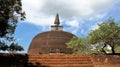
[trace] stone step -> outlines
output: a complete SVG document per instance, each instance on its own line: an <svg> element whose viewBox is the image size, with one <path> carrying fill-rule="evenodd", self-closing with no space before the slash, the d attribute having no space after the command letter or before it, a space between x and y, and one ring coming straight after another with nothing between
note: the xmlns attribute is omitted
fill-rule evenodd
<svg viewBox="0 0 120 67"><path fill-rule="evenodd" d="M37 64L37 66L38 66L42 67L40 66L48 67L94 67L94 65L92 64L39 64L41 65Z"/></svg>
<svg viewBox="0 0 120 67"><path fill-rule="evenodd" d="M71 58L65 57L53 57L55 58L51 57L52 58L48 57L29 57L29 59L82 59L80 60L85 59L86 61L86 59L90 60L92 58L88 57L81 57L83 58L75 57Z"/></svg>
<svg viewBox="0 0 120 67"><path fill-rule="evenodd" d="M67 55L63 54L41 54L39 55L30 55L27 57L31 57L44 58L48 57L51 58L55 58L62 57L71 58L75 57L79 58L83 58L86 57L86 58L91 56L87 55L78 55L70 54L72 55L68 54Z"/></svg>
<svg viewBox="0 0 120 67"><path fill-rule="evenodd" d="M91 61L90 57L89 59L29 59L29 61Z"/></svg>
<svg viewBox="0 0 120 67"><path fill-rule="evenodd" d="M45 63L52 64L92 64L92 62L90 61L48 61L44 60L46 61L29 61L29 63L35 63L40 62L42 64L47 64Z"/></svg>
<svg viewBox="0 0 120 67"><path fill-rule="evenodd" d="M91 60L87 60L81 59L83 60L79 59L34 59L36 60L32 59L28 61L35 61L48 62L91 62Z"/></svg>
<svg viewBox="0 0 120 67"><path fill-rule="evenodd" d="M53 67L95 67L91 64L66 64L60 65L62 64L54 65L52 64L48 66ZM46 65L47 65L47 64L46 63Z"/></svg>
<svg viewBox="0 0 120 67"><path fill-rule="evenodd" d="M36 59L36 58L39 59L76 59L80 58L81 59L86 59L91 57L78 57L74 56L76 57L66 56L30 56L27 58L31 58Z"/></svg>
<svg viewBox="0 0 120 67"><path fill-rule="evenodd" d="M60 58L52 59L48 58L50 59L47 59L43 58L45 59L41 58L30 58L28 59L29 61L36 60L34 61L39 60L45 60L50 61L48 60L52 60L56 61L54 60L63 61L91 61L91 58L76 58L78 59L72 58L70 59L68 58L69 59L65 58L66 59Z"/></svg>

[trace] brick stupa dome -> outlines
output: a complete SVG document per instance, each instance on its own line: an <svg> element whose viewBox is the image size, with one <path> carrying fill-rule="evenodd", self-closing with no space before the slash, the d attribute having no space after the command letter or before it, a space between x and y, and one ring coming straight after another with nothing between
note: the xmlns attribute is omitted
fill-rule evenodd
<svg viewBox="0 0 120 67"><path fill-rule="evenodd" d="M72 49L68 48L67 49L66 43L71 40L74 35L68 32L63 31L63 27L58 25L60 24L59 19L58 13L56 17L54 24L55 22L55 25L51 26L51 31L44 32L39 34L34 37L30 45L28 52L30 54L41 54L56 53L62 53L71 54L72 53Z"/></svg>

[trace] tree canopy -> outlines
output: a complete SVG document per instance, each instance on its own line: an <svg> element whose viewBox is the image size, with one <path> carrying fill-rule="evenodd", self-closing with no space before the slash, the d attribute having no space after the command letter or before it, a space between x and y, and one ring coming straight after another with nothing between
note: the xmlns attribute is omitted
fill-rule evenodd
<svg viewBox="0 0 120 67"><path fill-rule="evenodd" d="M120 48L117 47L120 46L120 25L116 23L114 19L111 18L109 19L106 21L100 24L98 24L98 28L94 30L91 30L86 38L79 38L73 37L73 39L71 39L71 41L67 43L68 48L72 48L74 49L74 53L82 53L80 52L86 53L86 52L83 51L87 51L87 53L105 53L110 52L113 54L114 54L119 51L115 49L120 49Z"/></svg>
<svg viewBox="0 0 120 67"><path fill-rule="evenodd" d="M86 54L91 52L90 48L91 50L91 46L89 46L88 41L88 39L86 38L79 38L75 36L67 43L66 44L68 48L72 48L75 54L80 54L78 53L84 54L85 53Z"/></svg>
<svg viewBox="0 0 120 67"><path fill-rule="evenodd" d="M15 43L16 45L15 40L13 36L15 29L19 20L23 20L25 17L25 12L22 12L22 5L21 0L0 0L0 50L8 50L6 49L10 46L7 45L10 45L14 43L14 45Z"/></svg>
<svg viewBox="0 0 120 67"><path fill-rule="evenodd" d="M119 42L120 44L120 28L119 24L115 23L114 19L110 19L100 24L98 24L99 28L94 30L93 30L89 33L90 43L94 44L98 43L99 44L103 44L102 49L102 50L105 54L106 52L104 48L108 46L110 46L110 48L113 54L115 54L115 48L116 46L120 46Z"/></svg>

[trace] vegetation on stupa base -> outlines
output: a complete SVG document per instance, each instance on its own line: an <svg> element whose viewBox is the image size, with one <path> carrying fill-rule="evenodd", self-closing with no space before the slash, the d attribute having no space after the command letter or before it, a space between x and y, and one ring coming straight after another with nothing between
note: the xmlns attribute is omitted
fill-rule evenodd
<svg viewBox="0 0 120 67"><path fill-rule="evenodd" d="M13 36L15 29L19 20L24 20L25 18L25 12L22 12L22 5L21 0L0 0L0 50L3 50L4 51L9 49L10 50L14 49L12 50L17 50L20 51L24 49L14 41L16 41L14 37ZM15 48L11 48L11 44L12 46L13 47L14 45ZM17 46L19 47L16 47Z"/></svg>
<svg viewBox="0 0 120 67"><path fill-rule="evenodd" d="M74 53L77 54L81 53L82 54L86 53L84 54L86 54L91 52L90 48L92 47L88 45L88 41L87 38L79 38L75 36L72 37L74 38L70 39L72 40L67 43L66 44L68 48L72 48Z"/></svg>
<svg viewBox="0 0 120 67"><path fill-rule="evenodd" d="M120 25L117 23L116 23L114 19L111 18L106 21L100 24L98 24L99 27L97 29L93 30L91 30L86 38L81 38L73 37L73 39L71 39L71 41L67 43L68 48L73 48L74 52L75 53L79 54L80 53L102 53L106 54L109 53L113 54L120 53Z"/></svg>

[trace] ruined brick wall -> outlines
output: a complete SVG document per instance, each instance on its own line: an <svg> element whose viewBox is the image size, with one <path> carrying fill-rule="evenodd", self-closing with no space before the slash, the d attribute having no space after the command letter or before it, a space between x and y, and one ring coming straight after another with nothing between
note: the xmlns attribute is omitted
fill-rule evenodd
<svg viewBox="0 0 120 67"><path fill-rule="evenodd" d="M90 55L79 55L75 54L77 55L73 54L43 54L39 55L29 55L28 66L32 66L30 65L34 66L38 66L51 67L93 67L93 63L92 63Z"/></svg>
<svg viewBox="0 0 120 67"><path fill-rule="evenodd" d="M89 54L84 55L78 54L80 55L76 54L43 54L39 55L31 55L27 56L29 57L28 67L30 64L34 66L38 65L39 67L39 65L49 67L120 67L120 55L111 55L97 54L98 55L92 54L91 55Z"/></svg>
<svg viewBox="0 0 120 67"><path fill-rule="evenodd" d="M94 63L94 67L120 67L120 55L111 55L97 54L98 55L93 54L92 56L91 54L93 65Z"/></svg>
<svg viewBox="0 0 120 67"><path fill-rule="evenodd" d="M111 55L95 54L97 55L93 54L91 55L89 54L83 54L85 55L79 54L20 54L4 53L0 53L0 67L120 67L120 55Z"/></svg>

